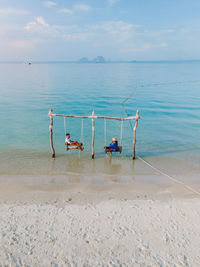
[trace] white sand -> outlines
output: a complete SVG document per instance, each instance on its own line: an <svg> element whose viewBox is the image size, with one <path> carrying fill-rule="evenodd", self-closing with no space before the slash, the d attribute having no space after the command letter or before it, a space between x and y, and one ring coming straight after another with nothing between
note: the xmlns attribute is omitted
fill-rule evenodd
<svg viewBox="0 0 200 267"><path fill-rule="evenodd" d="M191 266L196 267L200 266L200 207L198 198L175 198L177 199L149 200L151 199L143 200L135 199L129 200L109 199L94 203L80 205L72 203L71 199L61 205L43 204L20 204L12 203L0 205L0 266L113 266L186 266Z"/></svg>

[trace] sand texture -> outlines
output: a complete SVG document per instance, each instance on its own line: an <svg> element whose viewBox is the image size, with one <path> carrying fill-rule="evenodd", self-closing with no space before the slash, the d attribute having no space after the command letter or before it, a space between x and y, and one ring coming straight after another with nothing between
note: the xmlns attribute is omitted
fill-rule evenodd
<svg viewBox="0 0 200 267"><path fill-rule="evenodd" d="M178 198L169 200L141 200L137 199L131 200L118 200L114 199L93 203L81 205L73 204L69 198L68 202L61 205L43 204L0 204L0 266L104 266L191 266L196 267L200 266L200 232L199 228L200 216L199 198L187 199Z"/></svg>

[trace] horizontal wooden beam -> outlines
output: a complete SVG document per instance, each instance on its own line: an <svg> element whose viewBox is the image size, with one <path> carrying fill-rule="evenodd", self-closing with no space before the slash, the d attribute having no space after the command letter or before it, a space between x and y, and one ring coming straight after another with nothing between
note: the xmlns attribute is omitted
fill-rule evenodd
<svg viewBox="0 0 200 267"><path fill-rule="evenodd" d="M55 114L51 114L51 116L65 117L74 118L78 118L93 119L107 119L116 120L123 121L132 120L136 120L140 119L140 116L131 116L124 118L115 117L105 116L81 116L71 115Z"/></svg>

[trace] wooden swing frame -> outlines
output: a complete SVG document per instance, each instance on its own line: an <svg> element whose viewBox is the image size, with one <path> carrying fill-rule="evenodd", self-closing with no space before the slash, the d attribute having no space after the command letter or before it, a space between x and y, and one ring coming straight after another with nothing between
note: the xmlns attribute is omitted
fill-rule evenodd
<svg viewBox="0 0 200 267"><path fill-rule="evenodd" d="M122 121L135 120L135 123L133 131L133 150L132 159L135 159L136 138L136 131L140 117L139 115L139 111L137 109L136 116L131 116L123 118L106 116L96 116L94 111L93 111L91 116L77 116L73 115L55 114L53 113L53 109L50 109L48 115L50 118L49 133L50 131L50 144L52 156L52 158L55 158L55 150L53 144L53 117L65 117L72 118L91 119L92 121L92 156L91 154L92 159L94 159L95 151L94 153L95 135L95 119L106 119Z"/></svg>

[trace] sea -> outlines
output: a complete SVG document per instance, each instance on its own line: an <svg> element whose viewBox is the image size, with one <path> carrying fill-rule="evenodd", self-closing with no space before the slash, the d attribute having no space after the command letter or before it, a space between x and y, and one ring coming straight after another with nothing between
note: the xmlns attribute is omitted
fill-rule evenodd
<svg viewBox="0 0 200 267"><path fill-rule="evenodd" d="M120 121L116 121L100 119L95 119L95 160L91 160L92 140L92 124L91 119L85 119L54 117L53 132L53 140L56 154L56 158L52 160L49 139L49 121L48 112L51 107L54 114L79 115L91 115L94 110L95 115L115 116L122 118L135 115L137 110L139 110L140 119L138 123L137 132L136 155L149 161L153 160L157 167L162 169L160 162L168 164L168 171L183 172L183 166L188 165L200 172L200 62L144 62L122 63L81 63L47 62L27 64L21 63L0 63L0 171L0 175L19 174L58 174L66 175L76 171L83 173L100 172L116 173L116 170L131 173L134 169L127 168L127 164L132 164L133 129L135 121L125 121L122 126ZM107 163L110 159L104 152L104 146L111 142L112 137L117 137L122 147L122 154L113 153L112 159L117 165L111 168ZM84 151L66 151L64 141L66 132L70 132L72 140L81 140L84 145ZM144 171L141 166L140 171Z"/></svg>

